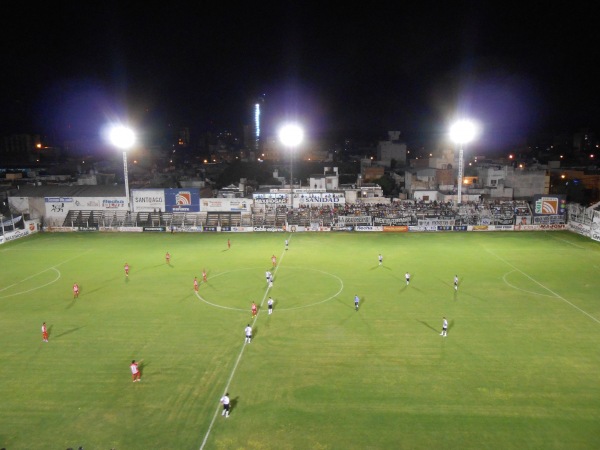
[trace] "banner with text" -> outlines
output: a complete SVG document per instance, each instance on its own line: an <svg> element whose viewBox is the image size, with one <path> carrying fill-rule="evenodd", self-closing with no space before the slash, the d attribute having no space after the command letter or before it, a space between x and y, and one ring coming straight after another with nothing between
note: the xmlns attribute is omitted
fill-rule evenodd
<svg viewBox="0 0 600 450"><path fill-rule="evenodd" d="M132 207L134 212L151 212L160 211L165 212L165 191L162 189L133 189L131 192Z"/></svg>
<svg viewBox="0 0 600 450"><path fill-rule="evenodd" d="M251 212L252 200L243 198L202 198L200 201L200 210L203 212Z"/></svg>
<svg viewBox="0 0 600 450"><path fill-rule="evenodd" d="M45 210L47 219L58 218L64 218L70 210L75 210L113 211L127 211L127 203L125 197L45 197Z"/></svg>
<svg viewBox="0 0 600 450"><path fill-rule="evenodd" d="M285 193L254 193L253 198L255 205L262 205L260 204L269 205L287 205L289 202L289 195Z"/></svg>

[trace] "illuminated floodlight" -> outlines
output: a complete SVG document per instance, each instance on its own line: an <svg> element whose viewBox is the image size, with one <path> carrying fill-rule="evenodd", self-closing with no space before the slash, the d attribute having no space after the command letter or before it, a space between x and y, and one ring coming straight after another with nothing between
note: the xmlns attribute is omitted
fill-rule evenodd
<svg viewBox="0 0 600 450"><path fill-rule="evenodd" d="M298 146L302 142L304 135L303 129L299 126L295 124L287 124L282 127L279 131L279 137L281 142L287 147L294 148Z"/></svg>
<svg viewBox="0 0 600 450"><path fill-rule="evenodd" d="M123 126L114 126L109 132L109 138L111 143L116 147L123 150L127 150L131 148L135 143L136 139L135 134L130 128Z"/></svg>
<svg viewBox="0 0 600 450"><path fill-rule="evenodd" d="M473 121L467 120L459 120L452 125L450 129L450 137L452 141L458 144L466 144L472 141L476 136L478 131L476 126Z"/></svg>

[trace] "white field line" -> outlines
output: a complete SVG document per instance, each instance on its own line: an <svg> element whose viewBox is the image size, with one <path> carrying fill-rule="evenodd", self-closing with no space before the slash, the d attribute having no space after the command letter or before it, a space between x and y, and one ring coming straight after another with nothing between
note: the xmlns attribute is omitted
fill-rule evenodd
<svg viewBox="0 0 600 450"><path fill-rule="evenodd" d="M311 268L307 269L299 268L302 270L308 270L324 274L336 279L339 283L339 288L336 293L322 300L310 304L286 308L278 307L276 311L288 311L306 308L322 304L338 296L344 290L344 284L342 279L331 273ZM200 295L199 291L195 291L195 294L199 300L211 306L223 309L237 311L248 311L244 308L238 308L225 306L210 302L207 299ZM245 269L240 269L233 271L228 271L219 273L211 277L211 279L237 271L248 270L256 270L253 268L247 268ZM298 268L288 266L286 270Z"/></svg>
<svg viewBox="0 0 600 450"><path fill-rule="evenodd" d="M555 297L554 295L545 294L527 290L519 288L519 287L513 285L507 280L507 276L516 271L514 270L513 270L503 275L503 280L505 284L514 289L517 290L531 294L541 296L552 298L556 298Z"/></svg>
<svg viewBox="0 0 600 450"><path fill-rule="evenodd" d="M587 247L581 246L565 239L554 236L552 232L548 232L554 239L562 241L575 247L580 249L584 249Z"/></svg>
<svg viewBox="0 0 600 450"><path fill-rule="evenodd" d="M68 259L62 262L30 276L23 279L1 289L0 288L0 292L4 291L37 276L48 271L53 270L58 273L58 276L53 280L41 286L30 289L26 291L22 291L12 294L0 297L1 298L6 298L22 294L28 293L32 291L40 289L49 285L57 281L61 277L61 273L56 268L72 260L81 256L85 253L89 252L89 250L78 255Z"/></svg>
<svg viewBox="0 0 600 450"><path fill-rule="evenodd" d="M244 341L233 368L228 379L224 390L223 391L224 394L228 392L230 384L236 372L237 368L247 344ZM219 413L219 410L221 407L220 403L216 409L208 429L205 435L201 445L199 449L203 450L205 446ZM268 284L260 305L260 307L256 316L252 322L252 328L254 328L254 324L257 322L258 316L262 310L262 306L267 296L269 289ZM282 254L279 259L279 262L275 268L273 275L274 277L278 270L285 254L285 248Z"/></svg>
<svg viewBox="0 0 600 450"><path fill-rule="evenodd" d="M557 298L561 300L574 308L587 316L596 322L600 324L600 320L596 318L582 309L572 303L557 293L548 288L538 281L526 273L504 259L487 249L484 249L489 253L512 268L531 280L533 282L547 291L551 293Z"/></svg>

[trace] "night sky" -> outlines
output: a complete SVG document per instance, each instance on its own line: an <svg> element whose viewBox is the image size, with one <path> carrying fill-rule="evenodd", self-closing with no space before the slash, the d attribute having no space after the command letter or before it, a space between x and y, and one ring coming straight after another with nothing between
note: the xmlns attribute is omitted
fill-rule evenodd
<svg viewBox="0 0 600 450"><path fill-rule="evenodd" d="M409 142L434 142L444 139L450 120L460 114L476 118L484 128L478 144L481 149L506 148L543 133L569 133L583 129L600 131L600 94L597 61L599 35L592 11L573 2L559 6L477 2L440 6L439 2L413 4L365 2L358 6L323 7L326 2L265 4L258 2L225 2L165 3L159 7L143 3L91 4L76 1L61 7L46 2L41 6L7 6L0 17L2 67L0 71L0 136L19 133L50 135L58 139L69 134L95 134L107 120L123 119L144 130L163 126L188 127L194 132L227 129L237 131L252 121L250 105L260 96L265 96L265 134L272 133L278 124L290 118L303 122L308 135L334 137L385 136L387 130L400 130Z"/></svg>

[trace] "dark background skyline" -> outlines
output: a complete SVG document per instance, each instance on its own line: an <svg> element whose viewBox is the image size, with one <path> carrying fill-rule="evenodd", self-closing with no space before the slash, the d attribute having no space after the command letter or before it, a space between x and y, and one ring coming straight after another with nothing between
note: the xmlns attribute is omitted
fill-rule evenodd
<svg viewBox="0 0 600 450"><path fill-rule="evenodd" d="M260 95L265 95L265 134L273 133L277 124L292 117L303 123L310 136L383 136L387 130L400 130L407 140L433 142L443 139L450 121L459 111L480 121L484 131L477 145L484 149L506 148L542 134L553 135L585 129L597 132L599 124L599 93L595 63L598 39L591 11L582 6L543 7L525 4L511 9L506 3L445 5L405 4L327 7L314 3L202 6L176 3L159 7L142 4L62 5L10 6L0 20L3 63L0 73L0 136L22 133L49 135L59 139L68 134L95 134L108 119L127 118L141 130L156 127L189 127L192 132L238 130L252 121L250 104Z"/></svg>

